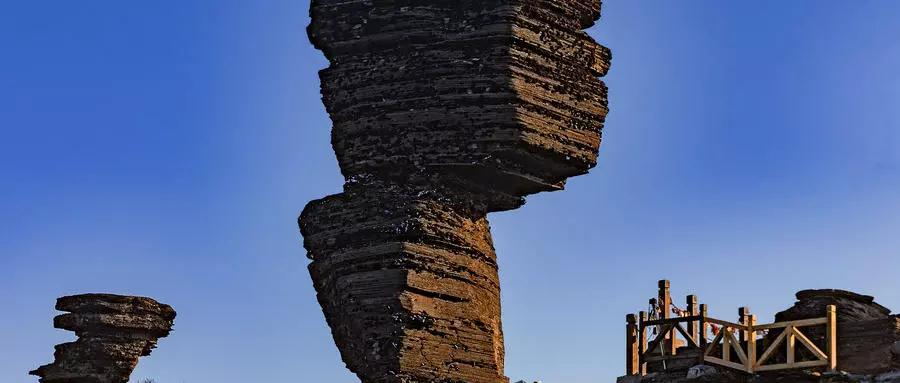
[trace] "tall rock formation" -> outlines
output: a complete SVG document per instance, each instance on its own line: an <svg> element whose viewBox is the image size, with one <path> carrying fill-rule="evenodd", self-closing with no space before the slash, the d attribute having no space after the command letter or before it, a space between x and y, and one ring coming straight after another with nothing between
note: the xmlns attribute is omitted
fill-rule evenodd
<svg viewBox="0 0 900 383"><path fill-rule="evenodd" d="M171 307L149 298L101 294L86 294L59 298L56 305L57 310L69 312L54 318L54 327L75 332L78 338L75 342L61 344L56 346L54 363L43 366L29 373L40 377L40 383L126 383L137 364L139 357L150 355L159 338L166 337L171 331L176 313Z"/></svg>
<svg viewBox="0 0 900 383"><path fill-rule="evenodd" d="M365 382L509 382L503 372L504 352L496 258L486 214L520 207L528 194L562 189L567 178L586 173L596 162L607 105L606 87L599 79L609 68L610 52L583 32L600 16L600 0L312 0L309 39L330 60L330 67L320 72L323 100L333 122L332 144L346 182L342 193L309 203L299 219L316 293L345 364Z"/></svg>

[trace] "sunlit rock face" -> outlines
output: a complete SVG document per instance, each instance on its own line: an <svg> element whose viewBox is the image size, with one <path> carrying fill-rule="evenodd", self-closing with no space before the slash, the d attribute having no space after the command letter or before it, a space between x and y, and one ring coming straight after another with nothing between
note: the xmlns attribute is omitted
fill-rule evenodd
<svg viewBox="0 0 900 383"><path fill-rule="evenodd" d="M39 376L42 383L127 383L141 356L148 356L156 346L159 338L166 337L171 331L176 313L171 307L149 298L101 294L86 294L59 298L55 309L67 312L54 318L54 327L75 332L78 338L75 342L60 344L55 347L55 361L51 364L42 366L29 374Z"/></svg>
<svg viewBox="0 0 900 383"><path fill-rule="evenodd" d="M528 194L562 189L566 178L585 173L595 165L607 108L606 88L599 79L609 68L610 53L583 32L600 16L600 1L574 0L542 1L358 1L314 0L308 36L331 62L321 73L323 101L333 121L332 144L346 182L343 193L309 203L299 220L311 264L309 268L324 312L346 365L365 382L505 382L497 263L486 215L491 212L519 208Z"/></svg>

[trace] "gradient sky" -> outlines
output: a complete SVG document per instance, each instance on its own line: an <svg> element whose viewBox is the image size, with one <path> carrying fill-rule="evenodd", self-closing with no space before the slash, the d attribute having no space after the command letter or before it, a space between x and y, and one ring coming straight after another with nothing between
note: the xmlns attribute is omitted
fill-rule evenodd
<svg viewBox="0 0 900 383"><path fill-rule="evenodd" d="M37 382L25 372L52 359L53 344L73 339L73 334L52 328L55 298L71 293L106 292L152 296L177 308L176 331L139 365L133 380L152 376L160 383L358 382L342 365L314 296L295 219L307 201L340 191L342 180L329 144L330 122L320 101L317 71L327 63L305 38L309 1L268 0L84 1L6 1L0 10L0 309L0 382ZM717 317L734 318L738 306L748 305L765 320L792 303L794 291L806 288L842 288L875 295L882 304L900 310L900 69L900 1L760 0L607 0L602 21L589 32L614 51L613 69L607 78L611 107L598 166L591 174L571 180L566 191L533 196L523 209L490 216L501 268L508 377L572 383L610 382L623 371L624 314L643 309L659 278L671 278L676 299L695 292Z"/></svg>

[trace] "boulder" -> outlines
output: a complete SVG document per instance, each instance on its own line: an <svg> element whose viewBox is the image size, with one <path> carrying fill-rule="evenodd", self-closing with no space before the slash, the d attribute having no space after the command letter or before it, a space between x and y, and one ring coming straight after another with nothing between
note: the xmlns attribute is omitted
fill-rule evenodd
<svg viewBox="0 0 900 383"><path fill-rule="evenodd" d="M833 289L820 289L816 290L803 290L796 294L797 302L790 308L775 315L776 322L821 317L825 316L827 305L835 305L837 309L837 318L839 322L854 322L889 318L890 310L874 301L874 297L843 290Z"/></svg>
<svg viewBox="0 0 900 383"><path fill-rule="evenodd" d="M687 373L686 377L690 379L693 378L697 378L703 376L715 374L718 372L716 368L711 366L705 365L697 365L690 368Z"/></svg>

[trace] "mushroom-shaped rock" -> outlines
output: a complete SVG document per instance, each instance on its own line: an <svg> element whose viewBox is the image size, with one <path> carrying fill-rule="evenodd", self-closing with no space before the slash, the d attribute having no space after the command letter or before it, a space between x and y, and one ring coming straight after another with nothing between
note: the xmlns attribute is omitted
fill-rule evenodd
<svg viewBox="0 0 900 383"><path fill-rule="evenodd" d="M106 294L86 294L59 298L55 309L67 312L54 318L54 327L75 332L78 338L75 342L60 344L55 347L55 361L29 373L38 376L41 383L126 383L141 356L147 356L156 345L159 338L168 336L172 328L176 314L173 308L149 298Z"/></svg>
<svg viewBox="0 0 900 383"><path fill-rule="evenodd" d="M606 85L599 79L609 68L611 53L584 32L600 16L601 0L373 1L312 0L309 39L329 58L330 66L320 72L323 100L333 122L332 144L346 183L342 193L311 202L300 217L300 227L311 263L309 268L324 314L346 365L365 382L437 382L506 383L497 263L486 214L520 207L528 194L562 189L567 178L587 173L596 164L603 123L608 110Z"/></svg>
<svg viewBox="0 0 900 383"><path fill-rule="evenodd" d="M601 0L488 0L358 1L312 0L309 39L329 58L329 67L320 72L323 101L333 121L332 144L346 182L342 193L308 203L299 220L310 263L309 269L317 295L344 362L364 383L437 382L505 383L503 335L500 320L500 284L487 213L519 208L527 195L562 189L568 178L586 173L596 165L603 123L608 110L606 85L599 79L609 68L611 52L583 32L600 16Z"/></svg>

